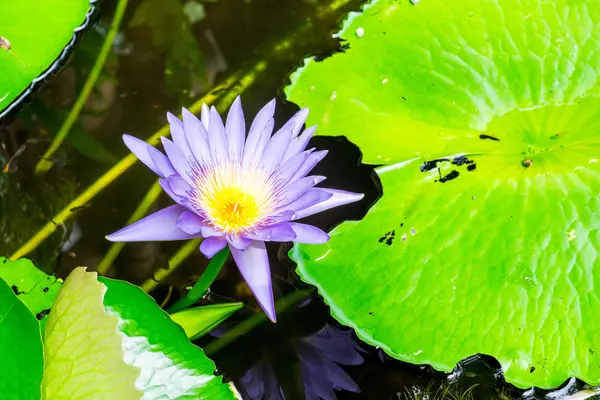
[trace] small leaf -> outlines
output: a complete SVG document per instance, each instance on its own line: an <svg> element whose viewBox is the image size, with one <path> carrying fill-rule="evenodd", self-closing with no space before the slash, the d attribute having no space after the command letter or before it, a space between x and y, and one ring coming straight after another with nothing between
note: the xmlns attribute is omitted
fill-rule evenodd
<svg viewBox="0 0 600 400"><path fill-rule="evenodd" d="M43 368L43 355L42 344L39 326L35 318L28 309L15 295L8 284L0 279L0 358L4 364L0 371L0 392L4 397L24 399L40 399L40 384L42 380Z"/></svg>
<svg viewBox="0 0 600 400"><path fill-rule="evenodd" d="M227 304L220 304L208 305L187 309L171 314L171 319L182 327L190 340L194 340L204 335L214 328L238 310L243 307L243 303L231 303Z"/></svg>
<svg viewBox="0 0 600 400"><path fill-rule="evenodd" d="M16 261L10 261L0 256L0 278L4 280L12 289L12 290L31 312L33 315L37 316L42 324L42 332L47 319L46 315L52 306L59 291L62 283L56 277L48 275L34 266L30 260L26 259L20 259Z"/></svg>

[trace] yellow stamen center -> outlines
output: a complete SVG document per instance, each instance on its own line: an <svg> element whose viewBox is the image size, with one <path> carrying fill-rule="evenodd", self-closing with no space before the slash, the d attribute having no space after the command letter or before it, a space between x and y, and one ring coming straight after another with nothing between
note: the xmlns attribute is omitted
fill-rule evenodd
<svg viewBox="0 0 600 400"><path fill-rule="evenodd" d="M228 233L234 233L251 227L255 222L259 216L260 212L255 198L251 195L236 187L223 187L212 195L206 203L206 210L209 218L214 225L219 228Z"/></svg>
<svg viewBox="0 0 600 400"><path fill-rule="evenodd" d="M219 230L228 234L236 234L251 230L256 227L267 217L271 214L276 205L272 196L273 188L263 171L250 168L244 170L238 165L227 164L199 176L196 182L197 196L194 200L198 207L203 210L210 223Z"/></svg>

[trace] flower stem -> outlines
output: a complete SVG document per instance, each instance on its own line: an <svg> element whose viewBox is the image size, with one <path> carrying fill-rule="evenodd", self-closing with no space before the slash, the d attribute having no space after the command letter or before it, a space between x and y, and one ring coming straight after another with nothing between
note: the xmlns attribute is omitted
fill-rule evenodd
<svg viewBox="0 0 600 400"><path fill-rule="evenodd" d="M156 286L176 269L201 243L202 239L194 239L186 242L169 260L167 269L159 269L154 275L154 277L147 280L140 287L147 293L151 292Z"/></svg>
<svg viewBox="0 0 600 400"><path fill-rule="evenodd" d="M147 212L157 199L162 191L160 185L157 180L151 187L125 225L129 225L137 221L146 215ZM104 257L98 265L97 272L104 276L126 243L120 242L112 244Z"/></svg>
<svg viewBox="0 0 600 400"><path fill-rule="evenodd" d="M53 166L52 156L58 149L68 134L78 117L94 87L103 68L106 60L110 52L128 3L128 0L119 0L116 7L112 22L99 54L79 96L50 146L36 166L35 173L39 175L48 171Z"/></svg>
<svg viewBox="0 0 600 400"><path fill-rule="evenodd" d="M228 247L226 247L214 256L209 263L206 269L202 274L200 278L188 292L187 294L173 305L167 309L167 313L173 313L187 308L194 304L202 297L203 297L218 275L227 259L230 252Z"/></svg>
<svg viewBox="0 0 600 400"><path fill-rule="evenodd" d="M268 320L267 315L263 312L258 312L234 327L223 336L213 341L204 347L204 351L209 357L222 349L240 337L246 334L256 327ZM313 288L306 290L301 290L290 293L284 297L279 299L275 303L275 307L278 314L295 304L309 295L313 292Z"/></svg>

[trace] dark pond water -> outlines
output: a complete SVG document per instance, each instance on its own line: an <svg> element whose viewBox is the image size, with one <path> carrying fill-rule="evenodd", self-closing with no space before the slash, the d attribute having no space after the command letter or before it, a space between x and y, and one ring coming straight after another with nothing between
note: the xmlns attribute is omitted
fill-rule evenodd
<svg viewBox="0 0 600 400"><path fill-rule="evenodd" d="M195 6L176 0L131 0L118 42L92 97L63 149L56 156L56 168L42 180L34 178L31 171L72 105L97 54L117 2L107 0L100 4L100 13L61 74L54 76L45 88L7 126L0 128L0 162L13 158L8 173L0 176L0 254L9 255L67 202L105 172L116 161L128 153L119 136L125 132L145 139L166 123L165 113L193 103L215 85L238 71L257 71L239 82L219 93L222 103L232 100L230 94L241 90L245 113L252 115L273 97L278 97L277 120L281 124L298 109L283 99L282 90L289 75L307 55L326 57L344 46L332 37L347 12L361 8L358 0L208 0ZM585 387L575 380L556 392L518 390L505 383L497 361L488 356L475 356L461 363L451 375L439 373L427 366L410 365L391 359L378 350L358 341L353 333L333 322L323 301L314 292L279 314L278 324L262 322L216 352L211 344L215 337L260 311L233 264L227 264L204 302L240 301L247 303L221 330L197 343L209 350L224 378L240 382L248 400L281 385L288 399L328 397L334 384L351 390L336 391L337 399L525 399L562 398ZM156 177L138 164L77 212L76 217L30 255L41 269L64 276L77 264L95 268L110 245L103 236L123 226ZM361 218L382 193L372 166L362 164L359 149L344 138L314 138L313 147L331 149L327 158L317 168L316 174L328 176L328 186L366 193L364 201L313 217L310 222L328 230L344 220ZM180 243L141 243L126 245L110 271L110 275L139 284L165 265ZM206 260L196 251L152 293L158 303L172 304L206 267ZM308 287L298 279L287 256L288 245L269 247L276 296L285 296ZM77 239L74 245L61 251L61 241L71 233ZM152 209L163 207L170 201L162 196ZM347 377L338 370L337 364L342 364ZM194 18L192 23L183 9Z"/></svg>

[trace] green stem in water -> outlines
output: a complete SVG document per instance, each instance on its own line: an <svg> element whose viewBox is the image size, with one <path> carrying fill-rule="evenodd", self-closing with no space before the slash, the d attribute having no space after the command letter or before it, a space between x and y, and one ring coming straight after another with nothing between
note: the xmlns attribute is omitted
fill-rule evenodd
<svg viewBox="0 0 600 400"><path fill-rule="evenodd" d="M108 171L76 198L45 225L9 258L15 260L25 256L37 248L41 242L51 235L57 228L62 225L73 216L73 210L85 205L93 198L132 166L137 160L133 154L129 154ZM203 103L212 104L222 91L225 91L228 100L233 98L255 82L260 75L267 69L267 60L286 52L293 43L288 37L296 37L310 31L313 27L312 22L308 21L296 30L275 43L264 53L264 57L260 59L249 69L243 72L236 72L219 85L214 88L207 94L187 109L196 114L200 112ZM334 12L348 4L351 0L337 0L320 10L319 17L323 18L328 14ZM167 124L146 141L151 145L157 145L161 136L169 137L169 128Z"/></svg>
<svg viewBox="0 0 600 400"><path fill-rule="evenodd" d="M36 166L35 173L39 175L48 171L53 166L52 156L58 149L66 137L76 121L94 87L103 68L106 60L110 52L127 6L128 0L119 0L117 4L114 16L110 27L99 54L79 96L49 148L43 156Z"/></svg>
<svg viewBox="0 0 600 400"><path fill-rule="evenodd" d="M214 256L209 263L206 269L202 274L200 278L194 285L191 290L188 291L185 296L178 301L173 305L167 309L167 313L173 313L187 308L196 303L199 299L203 297L218 275L227 259L230 253L229 248L226 247Z"/></svg>
<svg viewBox="0 0 600 400"><path fill-rule="evenodd" d="M47 238L60 226L70 219L74 214L74 210L84 206L99 193L136 163L137 159L134 154L129 154L104 174L48 222L41 229L10 257L11 260L15 260L25 256L37 248L41 242ZM254 81L258 73L262 71L267 65L260 63L243 75L235 74L231 76L226 80L189 107L190 112L197 114L201 111L202 104L212 104L218 97L221 90L241 91ZM169 126L165 125L149 138L147 141L150 145L156 146L161 136L167 137L170 135ZM234 86L235 82L241 82L241 87Z"/></svg>
<svg viewBox="0 0 600 400"><path fill-rule="evenodd" d="M234 327L223 336L215 340L204 347L204 351L209 357L216 353L240 337L246 334L261 324L269 320L264 312L258 312ZM295 291L279 299L275 303L275 307L278 314L305 298L313 292L314 289Z"/></svg>
<svg viewBox="0 0 600 400"><path fill-rule="evenodd" d="M162 188L157 180L151 187L127 222L126 226L131 224L137 221L146 215L151 206L154 204L162 191ZM124 246L124 242L112 243L104 258L98 263L97 272L104 276Z"/></svg>
<svg viewBox="0 0 600 400"><path fill-rule="evenodd" d="M151 292L156 286L176 269L192 252L196 250L203 239L194 239L186 242L175 254L168 262L168 269L159 269L154 275L154 277L147 280L140 287L147 293Z"/></svg>

